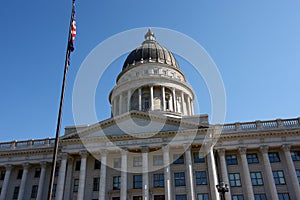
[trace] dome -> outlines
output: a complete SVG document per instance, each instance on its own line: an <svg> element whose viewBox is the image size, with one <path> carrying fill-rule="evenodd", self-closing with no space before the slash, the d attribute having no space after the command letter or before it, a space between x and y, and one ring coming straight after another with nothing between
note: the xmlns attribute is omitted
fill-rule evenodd
<svg viewBox="0 0 300 200"><path fill-rule="evenodd" d="M153 33L150 28L148 31L145 35L145 41L138 47L131 52L126 59L124 63L122 71L134 65L141 63L153 63L166 64L173 67L178 68L179 68L178 64L175 58L171 52L157 42Z"/></svg>

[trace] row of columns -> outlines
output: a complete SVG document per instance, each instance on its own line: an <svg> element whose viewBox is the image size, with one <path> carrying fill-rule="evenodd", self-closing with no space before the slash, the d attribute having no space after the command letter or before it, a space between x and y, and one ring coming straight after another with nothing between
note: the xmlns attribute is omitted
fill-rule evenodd
<svg viewBox="0 0 300 200"><path fill-rule="evenodd" d="M171 88L172 94L172 106L173 104L172 110L175 112L180 112L185 115L194 115L193 103L189 95L184 94L184 92L180 90L180 96L182 100L180 105L181 109L180 111L178 107L178 106L176 90L175 88ZM124 107L124 103L123 105L124 98L123 93L120 94L113 99L113 105L112 112L114 116L122 114L122 113L130 111L131 107L131 97L132 93L130 89L127 92L127 101L125 110ZM150 92L150 106L149 110L152 111L154 110L154 86L150 84L149 88ZM162 111L166 111L166 104L165 100L166 96L165 91L165 87L161 85L161 89ZM138 91L138 107L139 111L142 111L142 89L141 87L137 89ZM186 105L184 105L184 102L186 102Z"/></svg>
<svg viewBox="0 0 300 200"><path fill-rule="evenodd" d="M278 200L277 190L273 176L272 169L269 158L268 154L269 146L265 145L260 147L260 152L262 153L264 169L266 174L267 179L267 183L270 195L272 200ZM242 166L243 174L245 179L246 195L246 199L250 200L254 200L254 194L248 165L246 153L247 149L246 147L241 147L238 149L242 162ZM291 157L290 149L290 145L282 145L282 149L284 153L289 173L292 183L295 195L297 199L300 199L300 189L295 168L293 161ZM225 149L218 149L218 153L220 161L222 180L224 183L229 183L226 160L225 157ZM231 199L231 195L230 190L225 194L227 199Z"/></svg>

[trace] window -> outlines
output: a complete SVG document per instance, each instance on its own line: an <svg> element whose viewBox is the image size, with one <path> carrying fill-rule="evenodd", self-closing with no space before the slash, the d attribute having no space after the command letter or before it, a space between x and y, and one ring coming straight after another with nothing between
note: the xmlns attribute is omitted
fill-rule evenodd
<svg viewBox="0 0 300 200"><path fill-rule="evenodd" d="M112 200L120 200L120 197L112 197Z"/></svg>
<svg viewBox="0 0 300 200"><path fill-rule="evenodd" d="M35 175L34 176L35 178L39 178L40 177L41 169L40 168L36 168L35 171Z"/></svg>
<svg viewBox="0 0 300 200"><path fill-rule="evenodd" d="M178 173L174 173L175 186L185 186L185 173L183 172L176 172Z"/></svg>
<svg viewBox="0 0 300 200"><path fill-rule="evenodd" d="M173 160L174 160L173 164L184 164L184 157L185 156L176 154L174 155L173 156Z"/></svg>
<svg viewBox="0 0 300 200"><path fill-rule="evenodd" d="M73 192L78 192L79 183L79 179L74 179L73 188Z"/></svg>
<svg viewBox="0 0 300 200"><path fill-rule="evenodd" d="M159 188L164 187L164 175L163 173L161 174L153 174L153 182L154 188Z"/></svg>
<svg viewBox="0 0 300 200"><path fill-rule="evenodd" d="M227 155L226 158L227 165L237 165L238 164L237 157L236 155Z"/></svg>
<svg viewBox="0 0 300 200"><path fill-rule="evenodd" d="M185 194L180 194L182 195L176 195L176 200L187 200L187 198Z"/></svg>
<svg viewBox="0 0 300 200"><path fill-rule="evenodd" d="M133 200L142 200L142 196L133 196Z"/></svg>
<svg viewBox="0 0 300 200"><path fill-rule="evenodd" d="M121 168L121 159L119 158L114 158L114 168Z"/></svg>
<svg viewBox="0 0 300 200"><path fill-rule="evenodd" d="M243 195L232 195L232 200L244 200L244 199Z"/></svg>
<svg viewBox="0 0 300 200"><path fill-rule="evenodd" d="M283 171L273 171L273 175L276 186L277 185L285 184L285 180Z"/></svg>
<svg viewBox="0 0 300 200"><path fill-rule="evenodd" d="M207 178L206 171L197 171L196 174L196 184L199 185L206 185L207 183Z"/></svg>
<svg viewBox="0 0 300 200"><path fill-rule="evenodd" d="M38 185L33 185L32 188L31 194L31 198L36 198L37 196L38 189Z"/></svg>
<svg viewBox="0 0 300 200"><path fill-rule="evenodd" d="M199 152L193 152L194 162L195 163L204 163L205 162L205 158L203 153Z"/></svg>
<svg viewBox="0 0 300 200"><path fill-rule="evenodd" d="M55 170L55 176L56 178L59 174L59 167L56 167Z"/></svg>
<svg viewBox="0 0 300 200"><path fill-rule="evenodd" d="M93 177L93 191L99 191L100 182L100 178L99 177L95 177L94 179Z"/></svg>
<svg viewBox="0 0 300 200"><path fill-rule="evenodd" d="M142 165L142 157L140 156L136 156L138 157L133 157L133 166L136 167L141 167Z"/></svg>
<svg viewBox="0 0 300 200"><path fill-rule="evenodd" d="M154 69L154 74L157 75L159 74L159 70L158 69Z"/></svg>
<svg viewBox="0 0 300 200"><path fill-rule="evenodd" d="M101 162L99 160L95 159L94 165L94 169L100 169L101 167Z"/></svg>
<svg viewBox="0 0 300 200"><path fill-rule="evenodd" d="M150 107L150 101L148 97L144 97L146 98L143 98L143 105L142 103L143 107L142 110L144 111L148 111Z"/></svg>
<svg viewBox="0 0 300 200"><path fill-rule="evenodd" d="M141 189L142 187L142 175L134 175L133 178L133 188L136 189Z"/></svg>
<svg viewBox="0 0 300 200"><path fill-rule="evenodd" d="M120 183L121 179L120 181L120 176L114 176L113 179L113 190L120 190Z"/></svg>
<svg viewBox="0 0 300 200"><path fill-rule="evenodd" d="M295 161L300 161L300 151L292 151L291 154L292 160Z"/></svg>
<svg viewBox="0 0 300 200"><path fill-rule="evenodd" d="M165 200L165 196L163 195L154 195L154 200Z"/></svg>
<svg viewBox="0 0 300 200"><path fill-rule="evenodd" d="M280 162L280 158L278 152L269 152L268 155L269 155L269 159L271 163L276 162Z"/></svg>
<svg viewBox="0 0 300 200"><path fill-rule="evenodd" d="M278 193L278 199L281 200L290 200L289 194L287 193Z"/></svg>
<svg viewBox="0 0 300 200"><path fill-rule="evenodd" d="M163 70L163 74L166 75L167 75L167 70Z"/></svg>
<svg viewBox="0 0 300 200"><path fill-rule="evenodd" d="M250 173L251 181L253 186L263 185L263 180L261 172L252 172Z"/></svg>
<svg viewBox="0 0 300 200"><path fill-rule="evenodd" d="M13 199L18 199L19 190L19 186L16 186L14 189L13 195Z"/></svg>
<svg viewBox="0 0 300 200"><path fill-rule="evenodd" d="M54 184L52 190L52 197L55 197L56 196L56 192L57 184Z"/></svg>
<svg viewBox="0 0 300 200"><path fill-rule="evenodd" d="M1 170L0 176L0 180L4 180L5 176L5 171Z"/></svg>
<svg viewBox="0 0 300 200"><path fill-rule="evenodd" d="M199 193L201 194L197 194L197 200L209 200L209 197L207 193Z"/></svg>
<svg viewBox="0 0 300 200"><path fill-rule="evenodd" d="M296 170L297 178L300 185L300 170Z"/></svg>
<svg viewBox="0 0 300 200"><path fill-rule="evenodd" d="M75 171L80 171L81 163L80 159L79 161L78 159L75 164Z"/></svg>
<svg viewBox="0 0 300 200"><path fill-rule="evenodd" d="M248 164L260 163L259 162L258 157L256 153L250 153L252 154L247 154L247 158Z"/></svg>
<svg viewBox="0 0 300 200"><path fill-rule="evenodd" d="M255 194L254 196L255 200L267 200L266 195L264 194Z"/></svg>
<svg viewBox="0 0 300 200"><path fill-rule="evenodd" d="M230 186L232 187L241 186L241 182L240 175L239 173L231 173L230 175L229 173L229 178Z"/></svg>
<svg viewBox="0 0 300 200"><path fill-rule="evenodd" d="M24 169L20 169L18 170L17 179L21 179L22 178L23 170Z"/></svg>
<svg viewBox="0 0 300 200"><path fill-rule="evenodd" d="M154 155L153 158L153 165L155 166L159 166L163 165L163 156L161 155Z"/></svg>

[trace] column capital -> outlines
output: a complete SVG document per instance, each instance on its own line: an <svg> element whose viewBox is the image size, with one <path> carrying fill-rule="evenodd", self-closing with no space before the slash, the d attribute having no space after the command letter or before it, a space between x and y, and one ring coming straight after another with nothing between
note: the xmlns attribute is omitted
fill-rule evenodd
<svg viewBox="0 0 300 200"><path fill-rule="evenodd" d="M245 155L247 151L247 147L239 147L238 150L241 155Z"/></svg>
<svg viewBox="0 0 300 200"><path fill-rule="evenodd" d="M67 159L68 157L68 153L64 152L63 152L60 154L62 160L63 159Z"/></svg>
<svg viewBox="0 0 300 200"><path fill-rule="evenodd" d="M224 157L225 155L225 148L219 148L221 149L217 149L218 154L220 157Z"/></svg>
<svg viewBox="0 0 300 200"><path fill-rule="evenodd" d="M263 145L261 146L260 147L260 151L264 154L268 153L269 147L268 145Z"/></svg>
<svg viewBox="0 0 300 200"><path fill-rule="evenodd" d="M163 152L169 152L170 150L170 146L167 144L163 144L162 148Z"/></svg>
<svg viewBox="0 0 300 200"><path fill-rule="evenodd" d="M6 164L5 167L6 170L11 170L13 166L10 164Z"/></svg>
<svg viewBox="0 0 300 200"><path fill-rule="evenodd" d="M22 164L24 169L28 169L30 165L27 161L26 163L24 163Z"/></svg>
<svg viewBox="0 0 300 200"><path fill-rule="evenodd" d="M41 163L40 161L41 168L46 168L47 166L47 162L46 161L42 161Z"/></svg>
<svg viewBox="0 0 300 200"><path fill-rule="evenodd" d="M127 148L121 148L123 149L119 151L121 151L121 155L124 156L122 155L127 155L128 153Z"/></svg>
<svg viewBox="0 0 300 200"><path fill-rule="evenodd" d="M283 144L281 147L281 149L285 152L289 152L291 148L291 145L289 144Z"/></svg>
<svg viewBox="0 0 300 200"><path fill-rule="evenodd" d="M183 144L184 149L187 151L191 151L191 144Z"/></svg>
<svg viewBox="0 0 300 200"><path fill-rule="evenodd" d="M149 151L149 147L147 146L141 146L141 152L144 153L148 153Z"/></svg>
<svg viewBox="0 0 300 200"><path fill-rule="evenodd" d="M108 153L108 150L104 149L103 149L101 150L100 151L101 157L106 157Z"/></svg>
<svg viewBox="0 0 300 200"><path fill-rule="evenodd" d="M79 152L81 153L80 154L82 158L86 158L88 155L89 154L88 151L84 150Z"/></svg>

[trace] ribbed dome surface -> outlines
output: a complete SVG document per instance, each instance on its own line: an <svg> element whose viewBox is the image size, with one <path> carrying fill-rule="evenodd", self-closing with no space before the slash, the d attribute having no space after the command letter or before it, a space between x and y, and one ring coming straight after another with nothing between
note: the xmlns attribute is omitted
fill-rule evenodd
<svg viewBox="0 0 300 200"><path fill-rule="evenodd" d="M134 65L141 63L155 63L166 64L172 66L176 68L179 68L178 64L175 58L171 52L164 47L159 44L155 39L155 37L151 30L149 29L145 36L145 41L138 47L131 52L126 59L123 66L123 70L124 70Z"/></svg>

